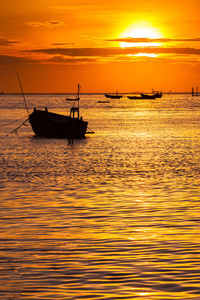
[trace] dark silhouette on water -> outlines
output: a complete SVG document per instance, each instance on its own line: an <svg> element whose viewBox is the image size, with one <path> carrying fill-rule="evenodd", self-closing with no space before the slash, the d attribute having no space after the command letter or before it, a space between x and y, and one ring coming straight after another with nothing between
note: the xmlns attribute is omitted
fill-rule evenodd
<svg viewBox="0 0 200 300"><path fill-rule="evenodd" d="M34 110L29 116L29 121L36 136L50 137L67 138L70 140L84 138L86 133L87 129L88 122L84 121L79 115L79 96L80 86L78 83L78 90L77 94L75 98L67 98L66 101L73 101L73 104L70 110L70 115L68 116L47 111L49 109L42 110L34 108Z"/></svg>
<svg viewBox="0 0 200 300"><path fill-rule="evenodd" d="M110 103L110 101L108 100L100 100L96 103Z"/></svg>
<svg viewBox="0 0 200 300"><path fill-rule="evenodd" d="M161 98L162 96L162 92L155 92L151 94L147 94L141 93L140 96L126 96L130 99L152 99Z"/></svg>
<svg viewBox="0 0 200 300"><path fill-rule="evenodd" d="M69 144L73 144L73 139L79 139L84 138L86 133L87 129L88 122L84 121L79 115L79 98L80 86L78 83L78 91L75 98L65 99L68 101L73 101L73 104L70 110L70 115L68 116L51 112L48 111L47 107L43 110L34 108L33 112L29 114L29 112L25 96L23 90L22 85L20 81L19 75L17 72L17 77L19 82L25 105L28 114L28 118L12 132L17 132L18 129L28 121L31 125L32 129L36 136L44 137L57 138L68 138ZM91 130L87 133L93 133Z"/></svg>
<svg viewBox="0 0 200 300"><path fill-rule="evenodd" d="M67 116L51 112L49 112L47 108L44 110L40 110L35 108L33 112L29 115L29 121L34 132L36 136L49 137L53 137L73 139L79 139L85 137L88 122L82 120L79 116L79 109L73 106L70 110L70 116Z"/></svg>
<svg viewBox="0 0 200 300"><path fill-rule="evenodd" d="M119 99L123 97L124 96L120 94L119 95L117 91L116 94L110 94L106 93L105 96L106 98L115 99Z"/></svg>

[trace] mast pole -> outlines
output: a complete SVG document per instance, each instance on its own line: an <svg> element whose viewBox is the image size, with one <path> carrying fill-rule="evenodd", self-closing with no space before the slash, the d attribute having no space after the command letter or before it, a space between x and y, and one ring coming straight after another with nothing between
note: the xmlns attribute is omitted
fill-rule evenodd
<svg viewBox="0 0 200 300"><path fill-rule="evenodd" d="M78 82L78 120L79 118L79 98L80 88L80 84Z"/></svg>
<svg viewBox="0 0 200 300"><path fill-rule="evenodd" d="M22 86L18 72L17 71L17 76L20 87L21 88L21 92L23 96L25 107L29 116L30 116L27 104L25 96L23 90Z"/></svg>

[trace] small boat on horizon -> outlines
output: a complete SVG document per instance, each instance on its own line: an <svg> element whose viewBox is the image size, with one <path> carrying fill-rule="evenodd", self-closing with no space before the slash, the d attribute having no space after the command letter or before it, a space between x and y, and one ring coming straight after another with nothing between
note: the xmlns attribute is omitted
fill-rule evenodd
<svg viewBox="0 0 200 300"><path fill-rule="evenodd" d="M161 98L162 96L162 92L155 92L151 94L147 94L141 93L140 96L126 96L130 99L152 99Z"/></svg>
<svg viewBox="0 0 200 300"><path fill-rule="evenodd" d="M114 93L116 94L112 93L114 94L110 93L112 94L108 93L105 93L105 97L107 98L114 99L119 99L123 97L123 95L122 94L118 94L118 92Z"/></svg>
<svg viewBox="0 0 200 300"><path fill-rule="evenodd" d="M110 100L100 100L96 103L110 103Z"/></svg>

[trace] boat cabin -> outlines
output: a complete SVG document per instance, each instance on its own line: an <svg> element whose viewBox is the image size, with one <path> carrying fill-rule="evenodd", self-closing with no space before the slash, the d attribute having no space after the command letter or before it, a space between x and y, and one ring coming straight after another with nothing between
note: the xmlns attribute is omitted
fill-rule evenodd
<svg viewBox="0 0 200 300"><path fill-rule="evenodd" d="M70 117L73 118L78 118L79 120L79 108L77 107L72 107L70 110Z"/></svg>

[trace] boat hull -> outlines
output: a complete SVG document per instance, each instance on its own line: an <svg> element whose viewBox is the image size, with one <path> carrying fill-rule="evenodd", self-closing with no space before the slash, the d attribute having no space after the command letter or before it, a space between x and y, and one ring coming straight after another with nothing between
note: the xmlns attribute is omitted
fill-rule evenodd
<svg viewBox="0 0 200 300"><path fill-rule="evenodd" d="M141 96L126 96L130 99L153 99L160 98L162 97L162 93L149 94L145 94L141 93Z"/></svg>
<svg viewBox="0 0 200 300"><path fill-rule="evenodd" d="M141 93L141 97L144 99L152 99L161 98L162 97L162 93L158 92L159 93L149 94L145 94Z"/></svg>
<svg viewBox="0 0 200 300"><path fill-rule="evenodd" d="M121 99L122 97L122 95L117 95L105 94L106 99L107 98L114 99Z"/></svg>
<svg viewBox="0 0 200 300"><path fill-rule="evenodd" d="M34 111L30 114L29 119L32 129L36 136L45 137L55 137L59 138L78 139L84 138L86 133L87 127L88 122L81 120L83 119L68 117L70 116L65 116L60 114L52 113L46 110L38 110L34 109Z"/></svg>

